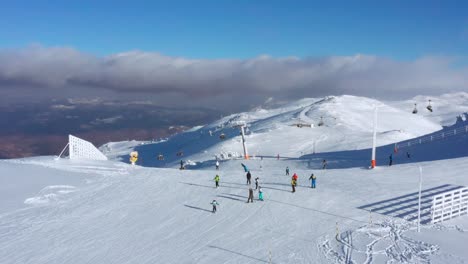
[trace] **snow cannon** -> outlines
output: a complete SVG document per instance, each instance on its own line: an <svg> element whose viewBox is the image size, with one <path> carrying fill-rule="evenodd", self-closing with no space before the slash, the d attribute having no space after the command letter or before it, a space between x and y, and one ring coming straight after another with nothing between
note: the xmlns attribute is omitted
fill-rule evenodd
<svg viewBox="0 0 468 264"><path fill-rule="evenodd" d="M136 165L135 164L138 159L138 152L136 151L134 151L130 153L130 159L129 159L132 165Z"/></svg>

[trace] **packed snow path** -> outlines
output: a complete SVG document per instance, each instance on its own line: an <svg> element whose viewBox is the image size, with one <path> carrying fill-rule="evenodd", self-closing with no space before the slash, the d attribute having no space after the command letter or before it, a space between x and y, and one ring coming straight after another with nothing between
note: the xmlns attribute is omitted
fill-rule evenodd
<svg viewBox="0 0 468 264"><path fill-rule="evenodd" d="M252 169L252 180L259 176L266 200L260 203L256 192L254 203L246 203L248 192L245 176L239 161L224 162L220 170L186 171L135 167L115 162L76 162L68 160L55 161L49 157L0 162L0 184L18 195L10 199L9 207L0 209L0 263L270 263L308 263L366 263L431 261L435 263L455 263L468 260L468 255L462 250L456 251L442 243L427 242L413 237L404 246L416 251L413 255L404 249L384 250L378 246L394 247L400 243L374 242L380 235L382 242L388 234L409 237L414 224L403 219L376 213L372 214L372 222L392 231L376 234L369 225L369 212L358 208L412 193L418 189L418 171L415 165L380 167L375 170L356 169L317 171L317 189L311 189L308 180L311 171L295 167L284 161L264 161L262 171L259 167L259 160L248 161L247 165ZM422 163L424 170L424 190L447 184L455 186L467 186L468 158ZM467 232L451 229L423 227L424 240L430 240L433 232L449 241L455 232L459 243L468 241ZM286 165L299 174L299 185L295 194L291 193L290 178L284 171ZM217 214L211 213L210 203L214 198L220 203ZM34 194L29 190L22 192L31 181L37 182ZM217 172L221 177L220 187L216 190L213 179ZM377 238L370 241L364 234L371 233ZM335 238L337 224L340 234Z"/></svg>

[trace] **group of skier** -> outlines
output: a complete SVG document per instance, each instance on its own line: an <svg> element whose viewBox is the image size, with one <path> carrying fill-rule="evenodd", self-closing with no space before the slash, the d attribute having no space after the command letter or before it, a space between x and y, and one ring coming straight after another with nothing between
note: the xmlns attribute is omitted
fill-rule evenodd
<svg viewBox="0 0 468 264"><path fill-rule="evenodd" d="M298 176L295 172L291 178L291 182L292 192L295 193L298 179ZM316 181L317 177L316 177L313 172L308 179L311 181L311 188L316 188ZM289 176L289 169L287 166L286 171L286 176Z"/></svg>
<svg viewBox="0 0 468 264"><path fill-rule="evenodd" d="M258 200L263 201L264 199L262 187L260 185L260 178L256 177L254 182L255 184L255 189L253 188L251 183L252 175L250 171L246 165L242 163L241 165L246 173L246 184L249 185L247 203L253 203L254 199L254 191L258 191ZM295 193L298 180L298 176L295 172L291 178L292 193ZM316 181L317 177L312 173L309 178L311 182L311 188L316 188ZM217 206L220 204L214 199L211 203L212 207L213 205L212 211L214 214L217 210ZM219 187L220 177L217 173L214 179L215 183L215 187L217 188ZM286 176L290 176L290 171L289 167L286 167ZM219 164L217 160L216 168L219 169Z"/></svg>
<svg viewBox="0 0 468 264"><path fill-rule="evenodd" d="M246 176L247 180L246 184L249 185L248 199L247 202L248 204L249 202L253 203L254 190L251 185L251 178L252 176L250 171L245 164L241 164L244 169L244 171L247 171ZM263 201L263 191L260 185L260 181L259 177L256 177L255 180L255 190L258 190L258 199L259 201Z"/></svg>

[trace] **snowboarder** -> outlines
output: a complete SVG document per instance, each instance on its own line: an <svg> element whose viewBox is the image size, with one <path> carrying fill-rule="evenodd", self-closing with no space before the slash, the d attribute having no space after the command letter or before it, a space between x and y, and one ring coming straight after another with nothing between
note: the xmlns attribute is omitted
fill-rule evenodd
<svg viewBox="0 0 468 264"><path fill-rule="evenodd" d="M257 190L259 186L259 177L256 177L255 180L255 190Z"/></svg>
<svg viewBox="0 0 468 264"><path fill-rule="evenodd" d="M185 169L183 160L181 160L180 163L180 170L181 170Z"/></svg>
<svg viewBox="0 0 468 264"><path fill-rule="evenodd" d="M312 173L309 179L310 181L311 179L311 188L316 188L316 176Z"/></svg>
<svg viewBox="0 0 468 264"><path fill-rule="evenodd" d="M249 171L246 165L242 163L241 164L244 169L244 172L248 172Z"/></svg>
<svg viewBox="0 0 468 264"><path fill-rule="evenodd" d="M216 175L214 179L215 180L216 188L220 187L219 186L219 183L220 179L219 175Z"/></svg>
<svg viewBox="0 0 468 264"><path fill-rule="evenodd" d="M249 189L249 194L248 198L247 203L249 203L249 201L253 203L253 190L251 186Z"/></svg>
<svg viewBox="0 0 468 264"><path fill-rule="evenodd" d="M215 166L216 166L216 170L219 170L219 162L217 159Z"/></svg>
<svg viewBox="0 0 468 264"><path fill-rule="evenodd" d="M389 159L389 166L392 166L393 160L393 158L392 154L390 154Z"/></svg>
<svg viewBox="0 0 468 264"><path fill-rule="evenodd" d="M327 165L327 161L324 159L322 162L322 169L326 169Z"/></svg>
<svg viewBox="0 0 468 264"><path fill-rule="evenodd" d="M295 179L294 178L291 180L292 192L295 193L295 188L297 183Z"/></svg>
<svg viewBox="0 0 468 264"><path fill-rule="evenodd" d="M247 181L248 186L250 183L251 185L251 174L249 170L246 175Z"/></svg>
<svg viewBox="0 0 468 264"><path fill-rule="evenodd" d="M212 213L216 213L217 209L217 207L216 206L220 204L214 199L211 203L213 207L212 209Z"/></svg>
<svg viewBox="0 0 468 264"><path fill-rule="evenodd" d="M261 187L259 187L259 200L262 201L263 201L263 191Z"/></svg>
<svg viewBox="0 0 468 264"><path fill-rule="evenodd" d="M289 176L289 167L286 167L286 176Z"/></svg>

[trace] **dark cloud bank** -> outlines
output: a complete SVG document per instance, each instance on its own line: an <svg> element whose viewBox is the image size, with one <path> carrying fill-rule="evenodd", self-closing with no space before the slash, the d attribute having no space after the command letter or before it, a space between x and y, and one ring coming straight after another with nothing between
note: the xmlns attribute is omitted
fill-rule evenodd
<svg viewBox="0 0 468 264"><path fill-rule="evenodd" d="M468 89L468 68L455 67L455 58L439 57L424 57L410 61L399 61L374 56L362 55L315 58L298 58L294 57L278 58L263 56L245 60L229 59L208 60L165 56L158 53L134 51L99 57L83 53L71 48L32 46L24 49L0 50L0 90L4 97L17 98L24 96L43 97L63 95L93 96L97 94L111 94L118 97L135 96L139 95L151 97L162 103L174 106L202 106L225 107L231 109L258 103L270 97L289 99L337 94L350 94L384 98L405 98L419 94L437 94Z"/></svg>

